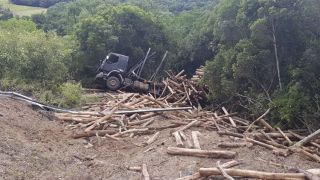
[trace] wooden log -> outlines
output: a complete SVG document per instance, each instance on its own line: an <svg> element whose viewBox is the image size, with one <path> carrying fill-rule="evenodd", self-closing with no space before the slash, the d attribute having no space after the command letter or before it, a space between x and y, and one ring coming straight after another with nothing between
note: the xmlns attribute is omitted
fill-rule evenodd
<svg viewBox="0 0 320 180"><path fill-rule="evenodd" d="M143 119L145 120L139 120L141 121L136 120L138 121L128 122L128 124L132 126L139 125L143 124L151 120L147 119Z"/></svg>
<svg viewBox="0 0 320 180"><path fill-rule="evenodd" d="M200 76L204 76L204 72L197 71L196 74Z"/></svg>
<svg viewBox="0 0 320 180"><path fill-rule="evenodd" d="M139 166L135 167L128 167L127 169L131 171L135 171L140 172L142 171L142 167L137 167Z"/></svg>
<svg viewBox="0 0 320 180"><path fill-rule="evenodd" d="M153 123L155 120L153 117L152 119L151 119L142 125L142 127L146 127Z"/></svg>
<svg viewBox="0 0 320 180"><path fill-rule="evenodd" d="M93 124L87 128L86 127L85 132L89 132L90 131L100 124L102 122L110 119L114 113L118 108L117 106L115 107L111 110L110 114L107 115L95 121L94 124Z"/></svg>
<svg viewBox="0 0 320 180"><path fill-rule="evenodd" d="M178 147L183 147L184 146L183 142L179 133L179 131L177 131L173 133L174 138L175 136L176 143Z"/></svg>
<svg viewBox="0 0 320 180"><path fill-rule="evenodd" d="M295 144L294 145L294 146L299 147L300 147L309 142L315 138L320 135L320 129L318 129L318 130L308 136L304 138L300 141Z"/></svg>
<svg viewBox="0 0 320 180"><path fill-rule="evenodd" d="M228 151L210 150L206 150L192 149L182 148L172 147L168 147L167 152L167 153L172 155L191 156L209 158L224 158L226 159L235 158L235 157L237 153L232 151Z"/></svg>
<svg viewBox="0 0 320 180"><path fill-rule="evenodd" d="M155 133L152 137L148 139L148 141L144 143L145 146L149 145L156 141L157 137L158 138L160 134L160 132L156 132L158 133Z"/></svg>
<svg viewBox="0 0 320 180"><path fill-rule="evenodd" d="M276 173L257 171L252 170L234 169L225 169L225 172L231 176L233 177L252 178L263 179L282 180L305 180L305 175L302 173ZM209 176L222 175L222 173L216 168L200 168L199 171L200 175L203 176Z"/></svg>
<svg viewBox="0 0 320 180"><path fill-rule="evenodd" d="M56 115L57 119L64 121L72 121L80 123L87 123L100 119L99 117L86 118L76 117L61 116L57 116Z"/></svg>
<svg viewBox="0 0 320 180"><path fill-rule="evenodd" d="M149 127L148 126L149 130L160 131L165 129L176 128L180 126L181 125L173 124L168 124L170 125L166 125L157 127Z"/></svg>
<svg viewBox="0 0 320 180"><path fill-rule="evenodd" d="M267 148L273 151L274 154L279 155L285 156L285 157L289 155L290 154L288 149L284 149L278 148L272 145L261 142L250 138L246 138L247 141L260 146Z"/></svg>
<svg viewBox="0 0 320 180"><path fill-rule="evenodd" d="M183 131L178 131L183 140L186 142L188 148L192 148L193 146L189 138L185 135Z"/></svg>
<svg viewBox="0 0 320 180"><path fill-rule="evenodd" d="M270 108L263 114L250 124L248 128L245 132L249 132L249 131L255 123L259 121L263 118L269 113L271 109Z"/></svg>
<svg viewBox="0 0 320 180"><path fill-rule="evenodd" d="M306 156L315 161L320 163L320 157L318 155L314 154L312 154L308 152L307 151L302 149L303 148L293 146L289 149L295 152L301 153L302 154Z"/></svg>
<svg viewBox="0 0 320 180"><path fill-rule="evenodd" d="M175 179L176 180L197 180L201 178L201 176L199 172L196 173L189 176L186 176Z"/></svg>
<svg viewBox="0 0 320 180"><path fill-rule="evenodd" d="M144 98L159 105L163 108L169 107L169 105L168 105L153 98L149 96L143 96L143 98Z"/></svg>
<svg viewBox="0 0 320 180"><path fill-rule="evenodd" d="M221 173L223 176L224 177L228 180L234 180L234 178L229 175L220 164L220 161L217 161L217 168Z"/></svg>
<svg viewBox="0 0 320 180"><path fill-rule="evenodd" d="M299 139L300 140L304 139L305 137L302 136L295 133L291 131L288 132L294 136L294 137ZM320 145L318 143L311 141L309 143L314 146L320 149Z"/></svg>
<svg viewBox="0 0 320 180"><path fill-rule="evenodd" d="M131 129L126 131L120 132L111 136L116 137L131 133L138 133L151 131L147 128L142 128L144 129Z"/></svg>
<svg viewBox="0 0 320 180"><path fill-rule="evenodd" d="M281 138L283 137L282 134L281 134L277 132L272 132L274 133L267 133L265 134L272 138ZM255 137L260 138L264 138L264 135L260 133L247 133L246 135ZM289 133L285 133L286 136L290 138L294 138L294 137L293 135Z"/></svg>
<svg viewBox="0 0 320 180"><path fill-rule="evenodd" d="M147 165L145 164L143 164L142 167L142 174L144 178L144 180L150 180L150 176L147 169Z"/></svg>
<svg viewBox="0 0 320 180"><path fill-rule="evenodd" d="M193 121L187 125L177 130L178 131L183 131L191 127L197 123L198 123L198 120L195 120Z"/></svg>
<svg viewBox="0 0 320 180"><path fill-rule="evenodd" d="M193 145L195 149L201 149L200 144L198 137L199 134L200 136L200 132L198 131L192 131L192 133Z"/></svg>
<svg viewBox="0 0 320 180"><path fill-rule="evenodd" d="M177 78L182 75L185 71L186 70L183 70L179 72L175 77Z"/></svg>
<svg viewBox="0 0 320 180"><path fill-rule="evenodd" d="M72 138L77 139L82 138L95 136L98 133L99 136L105 136L106 134L110 135L114 134L118 132L117 130L94 130L92 131L79 133L72 135Z"/></svg>
<svg viewBox="0 0 320 180"><path fill-rule="evenodd" d="M300 169L293 169L296 170L297 173L301 173L305 174L307 180L320 180L320 176L311 172L310 173L308 169L307 171Z"/></svg>
<svg viewBox="0 0 320 180"><path fill-rule="evenodd" d="M249 142L250 142L257 145L267 148L271 150L278 149L272 145L266 144L262 142L256 140L246 137L245 139Z"/></svg>
<svg viewBox="0 0 320 180"><path fill-rule="evenodd" d="M194 173L193 175L182 177L175 180L198 180L202 177L201 176L199 172ZM227 162L221 165L221 167L226 168L230 168L238 165L242 163L241 162L234 160Z"/></svg>
<svg viewBox="0 0 320 180"><path fill-rule="evenodd" d="M280 128L276 128L280 133L286 140L289 144L290 145L294 144L293 143L288 137L287 135L286 137L286 135Z"/></svg>
<svg viewBox="0 0 320 180"><path fill-rule="evenodd" d="M226 131L218 131L217 133L220 135L234 136L235 137L242 138L246 137L244 135L237 133Z"/></svg>
<svg viewBox="0 0 320 180"><path fill-rule="evenodd" d="M235 148L244 147L248 147L252 145L252 143L242 142L236 143L222 142L224 143L220 143L219 142L218 147L225 148Z"/></svg>
<svg viewBox="0 0 320 180"><path fill-rule="evenodd" d="M230 123L231 123L233 127L237 127L237 125L236 124L232 118L233 117L229 117ZM226 115L229 115L229 113L224 106L223 108L222 106L222 109Z"/></svg>

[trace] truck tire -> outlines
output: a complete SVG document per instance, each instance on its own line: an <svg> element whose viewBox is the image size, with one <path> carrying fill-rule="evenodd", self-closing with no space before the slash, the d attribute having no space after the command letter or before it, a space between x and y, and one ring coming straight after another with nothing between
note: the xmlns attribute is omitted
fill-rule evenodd
<svg viewBox="0 0 320 180"><path fill-rule="evenodd" d="M121 86L121 83L119 78L115 76L111 76L109 77L108 77L106 81L106 85L108 89L114 91L118 90Z"/></svg>

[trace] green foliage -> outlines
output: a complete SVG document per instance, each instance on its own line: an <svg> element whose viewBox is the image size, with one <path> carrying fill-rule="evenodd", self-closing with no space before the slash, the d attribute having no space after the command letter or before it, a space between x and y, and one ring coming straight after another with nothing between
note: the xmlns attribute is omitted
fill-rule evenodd
<svg viewBox="0 0 320 180"><path fill-rule="evenodd" d="M35 96L37 96L40 101L48 104L55 105L59 107L68 108L73 108L78 107L85 101L87 101L87 99L83 97L83 92L82 87L80 83L75 83L67 82L58 86L58 87L40 91L41 92L33 92Z"/></svg>
<svg viewBox="0 0 320 180"><path fill-rule="evenodd" d="M231 97L239 103L240 107L250 111L252 113L262 112L269 107L272 107L274 111L270 117L273 121L273 123L288 127L301 127L316 121L316 119L310 120L310 117L317 117L318 107L319 78L320 72L315 69L319 69L319 33L319 28L314 26L314 23L319 25L319 17L320 2L309 2L298 0L283 0L275 1L267 0L263 1L255 0L249 1L245 0L237 1L239 0L230 1L224 0L219 3L210 16L210 23L215 25L212 27L214 36L213 42L217 42L218 48L217 54L206 65L205 83L209 85L211 98L219 103L227 101ZM279 88L276 63L278 59L280 65L279 68L283 86L283 92ZM311 19L315 21L311 23Z"/></svg>
<svg viewBox="0 0 320 180"><path fill-rule="evenodd" d="M83 95L81 84L77 83L78 84L72 83L64 83L59 87L59 91L61 94L61 96L59 100L59 106L66 107L77 107L81 104L82 100L82 93Z"/></svg>
<svg viewBox="0 0 320 180"><path fill-rule="evenodd" d="M51 33L47 34L39 30L36 30L36 26L32 21L24 20L11 19L0 23L0 79L5 79L8 83L4 83L9 85L8 80L13 82L18 81L19 83L40 85L40 88L48 88L53 87L62 82L67 78L68 70L67 66L71 57L72 50L71 47L70 42Z"/></svg>
<svg viewBox="0 0 320 180"><path fill-rule="evenodd" d="M158 23L156 17L152 14L145 11L135 6L127 5L122 5L120 6L107 6L103 7L99 10L97 15L81 20L77 26L76 33L76 37L79 43L81 53L83 61L81 63L83 66L77 74L81 77L86 77L83 75L93 76L100 60L109 52L115 52L127 55L130 57L129 66L136 64L139 59L143 57L144 53L149 47L161 55L168 45L168 40L165 35L162 25ZM153 64L147 64L145 74L151 74L153 70L147 67ZM160 60L159 56L156 60Z"/></svg>
<svg viewBox="0 0 320 180"><path fill-rule="evenodd" d="M303 124L303 119L306 114L312 112L312 105L310 99L308 95L304 93L303 87L299 84L295 84L291 86L290 86L286 93L281 94L276 97L274 101L270 104L279 111L278 116L274 116L279 118L284 121L276 122L283 125L284 125L288 127L293 127L298 128L305 124Z"/></svg>

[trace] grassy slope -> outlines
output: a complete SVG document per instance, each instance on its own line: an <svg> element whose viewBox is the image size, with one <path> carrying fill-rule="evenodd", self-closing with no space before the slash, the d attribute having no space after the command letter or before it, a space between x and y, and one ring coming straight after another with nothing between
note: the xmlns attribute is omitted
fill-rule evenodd
<svg viewBox="0 0 320 180"><path fill-rule="evenodd" d="M34 7L28 6L16 5L9 2L9 0L0 0L0 5L4 6L4 7L8 8L12 11L14 15L21 16L29 16L33 14L37 14L39 13L46 12L46 9L44 8Z"/></svg>

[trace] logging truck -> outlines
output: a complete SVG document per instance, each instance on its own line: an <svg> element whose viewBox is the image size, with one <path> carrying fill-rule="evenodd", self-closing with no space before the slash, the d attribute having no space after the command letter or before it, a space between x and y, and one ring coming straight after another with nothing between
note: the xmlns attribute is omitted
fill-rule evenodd
<svg viewBox="0 0 320 180"><path fill-rule="evenodd" d="M136 64L130 68L128 66L129 62L129 58L128 56L112 52L107 55L104 60L102 60L100 65L98 69L98 72L95 78L97 83L106 89L114 91L125 88L129 88L131 91L142 92L146 93L150 92L159 94L162 89L164 85L161 83L156 83L155 79L167 55L167 51L165 54L160 64L154 73L149 80L142 78L141 74L148 59L150 59L156 53L150 54L150 47L145 56Z"/></svg>

